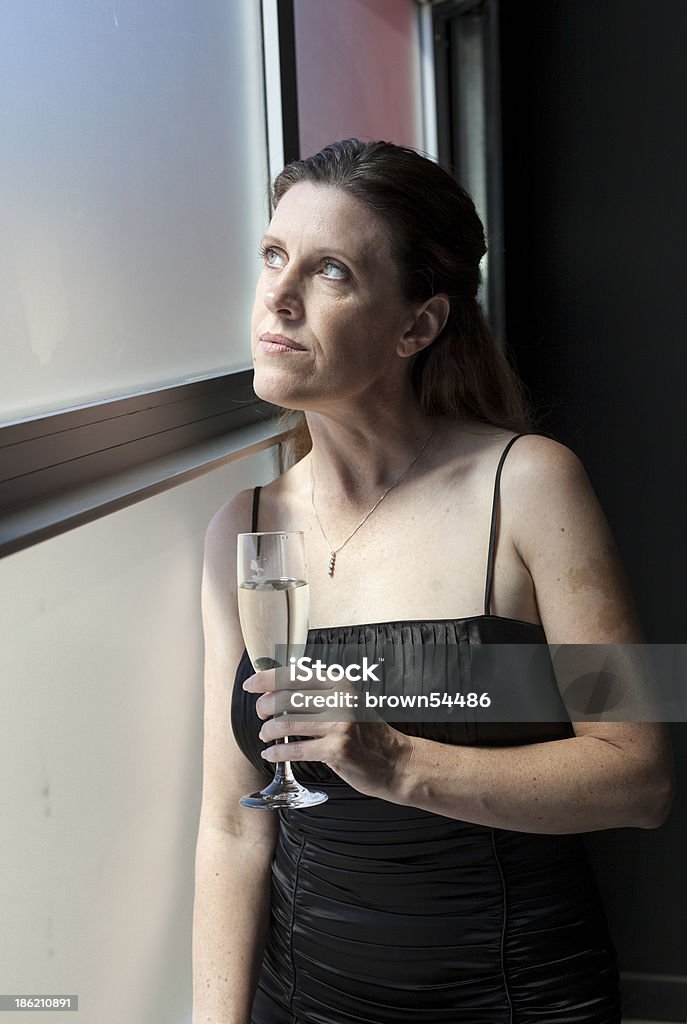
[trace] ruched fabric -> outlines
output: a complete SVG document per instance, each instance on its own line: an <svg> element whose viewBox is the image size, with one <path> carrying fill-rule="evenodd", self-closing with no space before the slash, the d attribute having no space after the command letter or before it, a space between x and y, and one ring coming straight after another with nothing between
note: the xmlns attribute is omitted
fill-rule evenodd
<svg viewBox="0 0 687 1024"><path fill-rule="evenodd" d="M328 791L328 802L306 810L280 811L280 830L273 864L271 924L251 1020L253 1024L439 1024L619 1024L621 1017L616 958L597 889L579 836L531 834L482 826L361 795L323 764L303 762L294 766L298 779ZM462 692L470 690L470 667L475 649L484 644L546 644L541 626L484 614L467 619L369 624L310 630L308 642L324 645L331 657L339 646L354 644L374 655L382 644L397 648L458 649ZM450 721L393 724L401 731L452 745L513 746L572 737L570 721L489 723L466 711ZM262 760L254 695L243 692L241 684L253 671L245 651L237 670L232 702L232 728L242 751L269 781L273 769Z"/></svg>

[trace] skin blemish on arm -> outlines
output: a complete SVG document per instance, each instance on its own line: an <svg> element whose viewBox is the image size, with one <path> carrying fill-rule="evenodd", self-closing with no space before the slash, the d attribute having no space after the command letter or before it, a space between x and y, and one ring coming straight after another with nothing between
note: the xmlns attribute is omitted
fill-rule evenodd
<svg viewBox="0 0 687 1024"><path fill-rule="evenodd" d="M608 550L605 558L596 558L583 565L571 566L565 576L565 584L570 593L575 594L586 591L597 595L601 599L597 619L598 626L605 632L613 633L628 623L628 596L623 574L619 575L619 566L618 557L615 552Z"/></svg>

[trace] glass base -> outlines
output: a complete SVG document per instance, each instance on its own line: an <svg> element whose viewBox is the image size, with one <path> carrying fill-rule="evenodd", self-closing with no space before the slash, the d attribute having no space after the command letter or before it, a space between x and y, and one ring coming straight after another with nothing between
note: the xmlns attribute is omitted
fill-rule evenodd
<svg viewBox="0 0 687 1024"><path fill-rule="evenodd" d="M313 806L320 804L328 800L328 795L320 791L311 790L303 786L294 779L271 783L259 792L242 797L239 802L244 807L259 809L299 808Z"/></svg>

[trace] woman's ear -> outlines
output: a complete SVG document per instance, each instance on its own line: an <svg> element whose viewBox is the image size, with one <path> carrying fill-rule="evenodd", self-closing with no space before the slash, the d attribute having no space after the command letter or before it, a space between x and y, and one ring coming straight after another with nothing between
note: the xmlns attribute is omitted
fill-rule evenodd
<svg viewBox="0 0 687 1024"><path fill-rule="evenodd" d="M425 302L418 311L411 327L405 332L396 349L398 355L405 357L413 356L432 343L444 328L450 311L450 301L445 294L437 294Z"/></svg>

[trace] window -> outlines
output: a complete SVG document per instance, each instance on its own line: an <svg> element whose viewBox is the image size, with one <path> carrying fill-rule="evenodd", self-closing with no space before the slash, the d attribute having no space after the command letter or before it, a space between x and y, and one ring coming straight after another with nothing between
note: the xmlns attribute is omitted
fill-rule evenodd
<svg viewBox="0 0 687 1024"><path fill-rule="evenodd" d="M454 170L457 179L471 195L485 227L489 252L482 262L483 281L481 298L498 338L505 341L501 153L498 0L444 0L432 6L433 24L439 160Z"/></svg>
<svg viewBox="0 0 687 1024"><path fill-rule="evenodd" d="M349 0L345 3L323 3L319 0L294 0L294 17L300 154L306 156L316 152L328 143L343 138L382 139L417 148L423 149L422 98L418 7L414 0Z"/></svg>
<svg viewBox="0 0 687 1024"><path fill-rule="evenodd" d="M0 331L3 369L0 386L0 550L5 554L183 479L220 457L217 438L270 413L251 393L249 319L258 267L257 243L266 219L267 150L260 4L217 0L197 5L154 0L141 4L9 0L3 7L3 29L12 46L5 46L0 78L3 95L2 136L8 140L2 174L3 267L0 276ZM187 458L189 448L205 443L211 447ZM149 489L141 484L143 465L149 468Z"/></svg>

